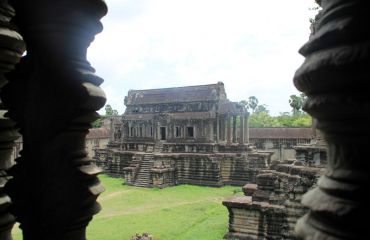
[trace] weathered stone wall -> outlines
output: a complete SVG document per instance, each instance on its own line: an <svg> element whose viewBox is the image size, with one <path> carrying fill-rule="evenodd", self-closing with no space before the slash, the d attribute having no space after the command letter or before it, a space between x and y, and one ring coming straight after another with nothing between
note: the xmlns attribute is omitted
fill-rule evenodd
<svg viewBox="0 0 370 240"><path fill-rule="evenodd" d="M236 144L227 146L214 144L192 144L194 143L181 144L165 143L154 146L149 144L139 143L127 143L124 148L128 146L131 150L119 150L110 148L107 151L97 150L95 158L96 164L104 169L106 173L111 176L120 177L124 176L125 167L134 167L130 166L133 156L142 155L148 153L153 153L153 171L152 178L157 178L156 183L159 187L180 184L191 184L212 186L233 185L242 186L249 182L255 182L258 171L262 169L267 169L269 162L270 154L257 152L251 145L240 145ZM172 169L171 173L165 174L165 169ZM158 172L156 168L160 168L159 174ZM168 182L159 183L162 180ZM152 179L153 184L156 179ZM128 171L133 169L126 168Z"/></svg>
<svg viewBox="0 0 370 240"><path fill-rule="evenodd" d="M95 151L95 155L93 159L95 164L103 169L105 173L113 177L123 177L124 173L123 168L128 167L132 160L133 152L123 152L113 151L110 149L96 149Z"/></svg>
<svg viewBox="0 0 370 240"><path fill-rule="evenodd" d="M230 220L229 221L229 231L225 236L226 238L247 239L297 239L294 233L294 226L298 218L304 215L308 211L300 203L303 194L315 185L319 176L323 173L323 168L312 168L304 166L296 166L293 164L273 164L269 170L261 170L256 179L256 184L248 184L243 189L247 196L241 197L237 197L224 201L223 204L228 208Z"/></svg>
<svg viewBox="0 0 370 240"><path fill-rule="evenodd" d="M220 161L213 159L212 155L188 154L184 154L179 156L176 160L176 164L178 183L183 184L208 185L206 186L221 186L223 185L220 172L221 168L220 165Z"/></svg>

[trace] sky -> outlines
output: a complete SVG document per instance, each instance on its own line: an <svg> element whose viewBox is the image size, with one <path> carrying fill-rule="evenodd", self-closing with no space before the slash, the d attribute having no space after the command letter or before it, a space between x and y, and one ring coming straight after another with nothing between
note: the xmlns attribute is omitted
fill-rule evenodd
<svg viewBox="0 0 370 240"><path fill-rule="evenodd" d="M102 20L104 31L98 34L88 50L88 59L100 77L106 81L101 85L107 96L107 102L122 115L125 109L123 101L130 89L148 89L210 84L214 84L220 81L224 83L228 99L234 101L246 100L250 96L256 96L260 104L265 104L272 115L291 111L288 100L290 95L299 93L295 88L292 80L295 72L305 59L298 53L299 48L309 39L309 18L315 14L309 8L314 6L314 0L288 0L282 1L270 0L115 0L106 0L108 7L108 13ZM105 113L103 108L99 113Z"/></svg>

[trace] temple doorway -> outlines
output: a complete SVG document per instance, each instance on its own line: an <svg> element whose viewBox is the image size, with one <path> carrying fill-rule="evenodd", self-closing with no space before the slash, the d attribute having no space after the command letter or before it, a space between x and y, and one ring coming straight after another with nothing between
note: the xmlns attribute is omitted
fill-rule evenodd
<svg viewBox="0 0 370 240"><path fill-rule="evenodd" d="M160 139L162 140L166 140L166 127L160 127Z"/></svg>

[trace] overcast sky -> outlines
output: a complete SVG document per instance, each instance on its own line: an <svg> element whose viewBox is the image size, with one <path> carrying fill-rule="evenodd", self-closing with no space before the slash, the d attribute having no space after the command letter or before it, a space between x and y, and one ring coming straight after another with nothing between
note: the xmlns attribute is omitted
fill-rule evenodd
<svg viewBox="0 0 370 240"><path fill-rule="evenodd" d="M227 96L232 102L246 99L250 96L256 96L261 104L266 104L271 114L276 115L280 112L291 111L288 101L290 95L299 93L293 85L292 80L295 70L303 63L303 58L298 54L298 50L309 38L309 18L314 13L308 9L314 5L314 0L288 0L282 1L270 0L107 0L109 10L108 15L102 19L104 30L97 37L88 50L88 58L98 75L106 79L102 86L107 96L107 103L122 114L124 110L123 100L129 89L147 89L206 84L212 84L222 81L225 85Z"/></svg>

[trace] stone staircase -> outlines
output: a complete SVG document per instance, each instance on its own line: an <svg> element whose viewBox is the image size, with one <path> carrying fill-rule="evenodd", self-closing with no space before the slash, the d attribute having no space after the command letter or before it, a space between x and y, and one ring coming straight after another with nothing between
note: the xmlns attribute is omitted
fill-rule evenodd
<svg viewBox="0 0 370 240"><path fill-rule="evenodd" d="M143 159L140 164L137 175L136 176L135 181L133 185L139 187L150 187L152 183L151 182L150 170L153 166L154 162L154 159L153 154L149 154L149 153L144 155Z"/></svg>

